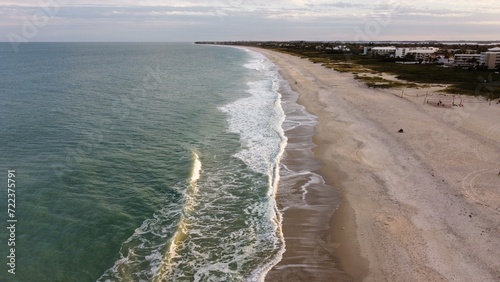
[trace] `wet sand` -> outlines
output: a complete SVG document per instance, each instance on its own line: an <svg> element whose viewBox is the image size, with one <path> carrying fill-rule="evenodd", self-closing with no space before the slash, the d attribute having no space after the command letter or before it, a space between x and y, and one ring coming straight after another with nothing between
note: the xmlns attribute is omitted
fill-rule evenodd
<svg viewBox="0 0 500 282"><path fill-rule="evenodd" d="M288 140L280 171L280 187L276 195L278 207L283 215L282 230L286 241L287 249L283 258L267 276L267 281L332 281L333 276L338 281L352 281L351 277L337 267L339 263L331 253L328 245L332 243L330 232L330 220L340 201L339 191L326 184L323 178L318 174L323 164L314 157L312 149L316 147L313 138L315 128L318 123L316 117L308 113L303 106L296 103L298 95L289 88L279 89L282 96L282 105L287 117L284 124L285 134Z"/></svg>
<svg viewBox="0 0 500 282"><path fill-rule="evenodd" d="M500 129L500 104L474 103L473 99L466 97L464 107L440 106L424 103L425 93L433 89L408 89L406 96L400 97L401 90L380 90L370 89L352 78L352 74L342 74L294 56L261 49L252 49L264 54L278 66L282 75L299 95L297 102L318 118L312 134L306 127L287 132L290 147L286 149L284 164L296 172L303 168L308 174L290 179L283 175L277 197L278 206L291 208L283 210L283 228L286 244L283 260L269 272L266 281L500 281L500 275ZM308 148L311 134L315 145L310 157L299 148L302 143ZM320 175L325 182L312 181L314 173Z"/></svg>

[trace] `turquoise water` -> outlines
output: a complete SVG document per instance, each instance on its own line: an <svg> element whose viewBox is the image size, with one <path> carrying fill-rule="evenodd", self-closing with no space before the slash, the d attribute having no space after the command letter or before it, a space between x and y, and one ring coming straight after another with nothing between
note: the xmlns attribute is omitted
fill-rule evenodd
<svg viewBox="0 0 500 282"><path fill-rule="evenodd" d="M0 281L258 281L280 257L283 249L279 214L276 210L274 195L279 173L279 160L286 142L282 128L284 117L277 88L283 83L273 65L260 55L234 48L185 44L131 43L31 43L22 45L20 53L14 53L8 43L0 45L0 171L5 184L8 169L16 169L16 275L9 274L5 262L0 270ZM0 234L6 243L0 243L1 257L7 257L7 232L3 227ZM0 194L0 210L7 210L6 183ZM2 211L1 217L6 223L7 213Z"/></svg>

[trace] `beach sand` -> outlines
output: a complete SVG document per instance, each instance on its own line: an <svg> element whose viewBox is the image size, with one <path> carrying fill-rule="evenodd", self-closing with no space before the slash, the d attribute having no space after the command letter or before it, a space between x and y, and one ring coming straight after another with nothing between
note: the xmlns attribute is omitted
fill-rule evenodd
<svg viewBox="0 0 500 282"><path fill-rule="evenodd" d="M293 148L287 148L284 163L291 166L310 165L326 182L309 185L307 194L294 190L304 186L299 184L288 187L282 183L277 196L278 206L290 205L287 201L303 202L283 211L283 226L286 248L282 261L269 272L266 281L500 281L500 104L475 103L475 98L461 97L466 100L464 107L436 106L436 100L424 104L425 93L433 89L406 89L406 96L400 97L401 90L378 90L369 88L354 79L352 74L339 73L298 57L262 49L252 49L265 55L280 68L280 72L295 92L299 93L298 102L318 119L313 134L315 162L297 155ZM298 131L286 133L292 144L300 144L300 138L307 139L306 133ZM448 103L450 96L434 96L428 99L438 98Z"/></svg>

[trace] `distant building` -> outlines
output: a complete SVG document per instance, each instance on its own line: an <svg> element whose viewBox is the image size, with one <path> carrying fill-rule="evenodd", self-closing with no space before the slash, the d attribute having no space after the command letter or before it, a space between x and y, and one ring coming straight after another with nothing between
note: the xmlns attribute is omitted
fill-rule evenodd
<svg viewBox="0 0 500 282"><path fill-rule="evenodd" d="M468 50L469 52L462 54L454 54L454 57L448 59L446 54L461 51L460 49L447 50L441 51L436 47L409 47L399 48L392 46L386 46L382 47L364 47L363 52L364 55L382 56L398 58L403 58L410 55L417 61L424 62L435 62L440 64L460 66L462 67L479 66L484 66L490 69L494 69L500 66L500 47L496 47L488 49L488 52L484 52L480 54L475 54L476 50ZM332 49L336 50L338 49L334 48Z"/></svg>
<svg viewBox="0 0 500 282"><path fill-rule="evenodd" d="M480 54L455 54L454 58L456 66L484 66L490 69L494 69L500 65L500 52L484 52Z"/></svg>
<svg viewBox="0 0 500 282"><path fill-rule="evenodd" d="M369 55L388 56L398 58L403 58L410 54L415 60L426 61L430 61L436 57L435 53L441 49L434 47L411 47L399 48L392 46L386 46L384 47L364 47L363 54L365 55Z"/></svg>
<svg viewBox="0 0 500 282"><path fill-rule="evenodd" d="M454 61L455 65L460 66L471 66L480 63L481 58L481 54L455 54L454 57Z"/></svg>
<svg viewBox="0 0 500 282"><path fill-rule="evenodd" d="M500 52L499 52L484 52L480 54L481 56L479 62L480 65L485 66L489 69L494 69L499 66L500 66ZM500 48L498 48L499 50L500 51Z"/></svg>
<svg viewBox="0 0 500 282"><path fill-rule="evenodd" d="M339 45L337 46L332 48L332 50L337 51L349 52L350 50L350 48L345 45Z"/></svg>
<svg viewBox="0 0 500 282"><path fill-rule="evenodd" d="M439 48L433 47L412 47L410 48L397 48L395 53L395 57L403 58L407 55L410 54L414 55L416 60L421 59L425 60L430 58L432 54L433 54L439 51Z"/></svg>
<svg viewBox="0 0 500 282"><path fill-rule="evenodd" d="M436 56L436 63L440 64L449 65L451 63L449 59L444 55L442 54L440 54Z"/></svg>
<svg viewBox="0 0 500 282"><path fill-rule="evenodd" d="M393 46L389 46L385 47L364 47L364 51L363 54L365 55L372 54L370 55L389 56L394 56L395 53L397 48Z"/></svg>

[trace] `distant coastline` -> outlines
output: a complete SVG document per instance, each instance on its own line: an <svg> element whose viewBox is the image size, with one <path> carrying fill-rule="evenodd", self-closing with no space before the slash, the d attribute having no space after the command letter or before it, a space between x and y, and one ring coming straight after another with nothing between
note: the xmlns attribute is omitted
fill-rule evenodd
<svg viewBox="0 0 500 282"><path fill-rule="evenodd" d="M195 42L199 44L232 45L262 48L281 52L305 58L341 72L349 72L355 75L355 79L362 81L368 86L374 88L391 88L400 89L409 87L414 88L420 88L432 86L441 86L439 91L443 93L483 97L491 100L500 99L500 52L496 52L496 70L494 61L489 68L479 60L479 54L486 52L490 49L500 45L500 41L458 41L454 42L446 41L390 41L356 42L326 41L317 42L301 41L239 41L217 42ZM375 46L397 46L408 49L425 48L434 48L439 51L431 57L407 56L398 59L392 55L380 52L369 55L363 52ZM460 62L453 62L452 58L458 54L470 54L477 54L477 56L460 56ZM382 75L387 74L394 77L394 79L387 79L387 77L374 77L374 74Z"/></svg>

